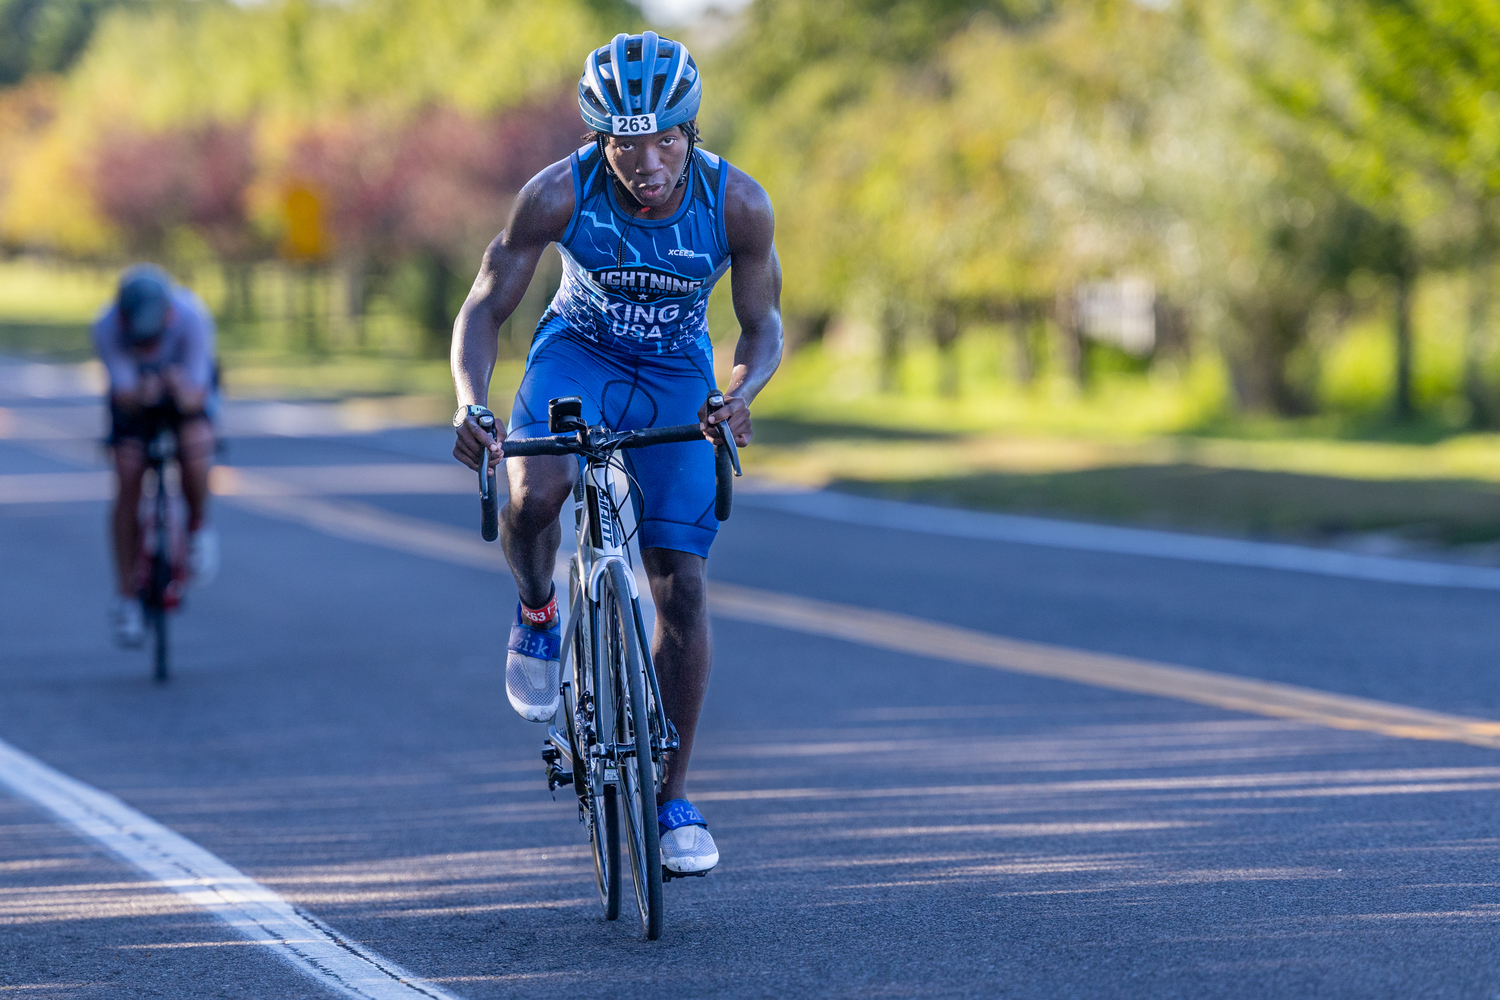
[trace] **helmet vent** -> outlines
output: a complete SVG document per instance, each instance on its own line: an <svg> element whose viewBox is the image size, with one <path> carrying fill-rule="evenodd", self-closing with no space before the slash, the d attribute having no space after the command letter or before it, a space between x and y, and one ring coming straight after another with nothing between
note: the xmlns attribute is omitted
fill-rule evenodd
<svg viewBox="0 0 1500 1000"><path fill-rule="evenodd" d="M681 44L650 32L632 37L622 33L589 55L579 85L579 108L586 125L602 134L638 134L642 116L656 116L650 128L655 132L686 123L697 115L701 94L701 79L692 57Z"/></svg>

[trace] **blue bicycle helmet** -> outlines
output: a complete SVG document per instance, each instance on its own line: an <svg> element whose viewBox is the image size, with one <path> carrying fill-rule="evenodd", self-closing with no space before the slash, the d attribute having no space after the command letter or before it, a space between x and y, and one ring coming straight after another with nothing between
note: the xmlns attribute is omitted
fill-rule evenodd
<svg viewBox="0 0 1500 1000"><path fill-rule="evenodd" d="M701 98L701 83L696 64L682 44L647 31L640 35L617 34L609 44L600 47L587 57L579 88L579 105L583 119L592 130L607 135L645 135L686 123L697 116Z"/></svg>

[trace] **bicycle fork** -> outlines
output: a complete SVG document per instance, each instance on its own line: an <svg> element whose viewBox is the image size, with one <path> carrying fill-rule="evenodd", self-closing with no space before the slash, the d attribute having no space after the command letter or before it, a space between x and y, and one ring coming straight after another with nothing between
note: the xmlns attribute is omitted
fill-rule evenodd
<svg viewBox="0 0 1500 1000"><path fill-rule="evenodd" d="M602 760L602 781L605 786L618 783L618 769L637 754L634 743L622 740L605 743L598 740L597 697L590 687L592 665L600 661L598 599L600 580L612 562L622 563L631 585L630 612L646 675L653 712L651 743L653 760L659 763L662 754L679 748L677 729L666 717L641 608L623 528L617 515L607 471L590 462L580 472L573 490L575 531L579 547L570 564L570 614L561 647L564 705L570 706L572 729L590 759L578 761L568 735L551 725L541 753L550 791L571 783L581 796L587 794L577 782L586 781L592 760ZM587 666L570 662L579 647L587 647L591 663Z"/></svg>

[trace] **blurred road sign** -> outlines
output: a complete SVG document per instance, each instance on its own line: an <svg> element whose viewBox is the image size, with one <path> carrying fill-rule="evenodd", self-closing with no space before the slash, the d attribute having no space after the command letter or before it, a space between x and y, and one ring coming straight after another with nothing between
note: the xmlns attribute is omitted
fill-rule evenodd
<svg viewBox="0 0 1500 1000"><path fill-rule="evenodd" d="M298 183L287 188L283 200L285 234L281 249L282 255L289 259L301 261L321 260L326 256L328 249L320 198L315 190L309 186Z"/></svg>

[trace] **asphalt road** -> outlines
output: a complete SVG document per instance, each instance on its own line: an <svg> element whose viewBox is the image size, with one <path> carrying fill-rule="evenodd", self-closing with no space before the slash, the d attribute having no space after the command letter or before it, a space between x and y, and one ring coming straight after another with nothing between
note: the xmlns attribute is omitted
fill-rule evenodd
<svg viewBox="0 0 1500 1000"><path fill-rule="evenodd" d="M766 626L717 620L715 670L689 789L719 840L723 863L709 878L668 884L665 939L646 944L630 921L601 919L584 837L566 791L553 801L540 775L540 728L515 718L503 698L503 640L515 594L505 574L338 536L228 498L216 506L225 570L177 619L177 677L164 688L151 683L146 655L111 646L101 490L97 401L63 378L0 365L0 738L144 811L361 943L461 997L1500 997L1499 752L1478 747L1350 732L902 654ZM744 502L720 535L710 571L720 581L907 614L1003 636L1271 680L1446 712L1500 718L1500 593L1395 585L865 528L770 511ZM274 956L20 799L0 793L0 992L19 997L319 997L319 989ZM317 433L331 410L238 408L227 464L289 480L306 468L305 496L477 534L477 503L441 485L454 479L443 430ZM409 475L412 463L432 463L430 493Z"/></svg>

